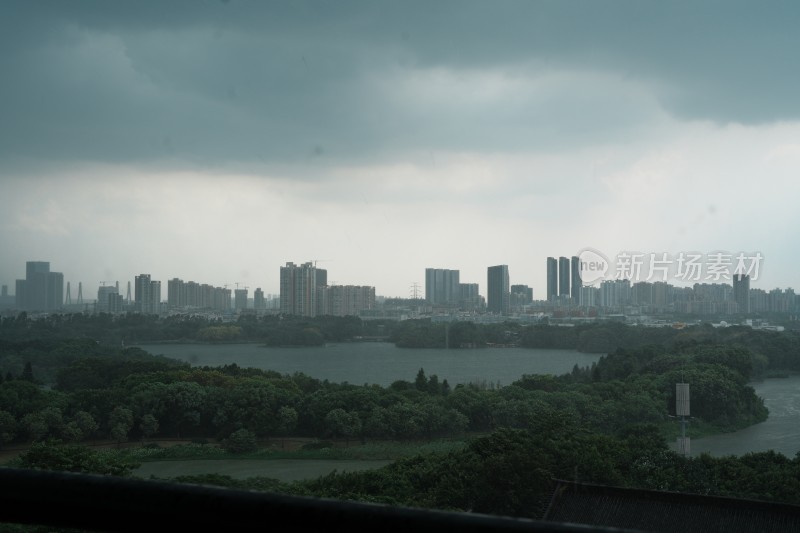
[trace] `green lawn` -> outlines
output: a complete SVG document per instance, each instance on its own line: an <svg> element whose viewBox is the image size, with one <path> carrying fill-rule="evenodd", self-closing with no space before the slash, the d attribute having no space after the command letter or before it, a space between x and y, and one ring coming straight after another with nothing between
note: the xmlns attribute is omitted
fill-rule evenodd
<svg viewBox="0 0 800 533"><path fill-rule="evenodd" d="M339 472L364 470L378 468L390 464L390 460L335 460L303 459L271 459L265 460L243 459L208 459L206 460L181 460L144 462L133 474L138 477L149 478L153 476L160 478L174 478L178 476L196 475L213 473L230 476L235 479L244 479L259 476L270 477L286 483L306 479L315 479L335 470Z"/></svg>

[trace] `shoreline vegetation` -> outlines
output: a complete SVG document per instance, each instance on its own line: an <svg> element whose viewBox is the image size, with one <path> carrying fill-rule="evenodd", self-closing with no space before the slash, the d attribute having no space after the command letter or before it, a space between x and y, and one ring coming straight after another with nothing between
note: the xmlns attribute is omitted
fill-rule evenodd
<svg viewBox="0 0 800 533"><path fill-rule="evenodd" d="M22 316L0 321L0 448L27 446L11 465L129 476L142 461L190 459L386 459L394 462L376 470L330 474L316 480L287 484L265 479L241 481L211 474L182 480L376 502L535 516L544 504L551 479L566 476L597 483L800 502L800 490L790 483L776 491L774 479L800 475L800 456L793 459L772 452L733 458L684 458L669 451L667 444L679 431L675 419L675 383L688 382L693 387L690 437L732 431L766 420L768 411L749 383L772 374L783 375L800 370L798 333L698 326L671 331L611 324L574 327L498 325L504 341L534 347L574 349L574 343L612 348L594 364L560 375L526 374L507 386L452 385L421 368L415 376L400 376L389 386L330 383L300 373L288 374L237 366L197 367L86 334L107 327L111 338L133 323L142 338L156 339L181 323L149 317L126 317L118 322L107 316L32 320ZM373 326L352 319L327 322L337 334L305 331L302 338L351 337ZM418 334L422 340L430 324L412 321L389 331L390 338ZM285 319L291 326L272 340L294 336L302 319ZM189 444L141 446L141 442L189 440ZM88 440L115 444L109 450L79 444ZM286 443L297 438L308 439L297 449L285 449ZM464 330L483 331L467 323ZM233 326L246 331L247 321Z"/></svg>

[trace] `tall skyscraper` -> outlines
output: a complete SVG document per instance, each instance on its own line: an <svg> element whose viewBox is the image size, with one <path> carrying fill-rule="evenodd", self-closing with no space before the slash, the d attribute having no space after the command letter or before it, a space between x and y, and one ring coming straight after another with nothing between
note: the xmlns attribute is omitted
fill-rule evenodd
<svg viewBox="0 0 800 533"><path fill-rule="evenodd" d="M559 295L569 297L570 295L570 278L571 274L570 267L570 262L568 258L564 257L559 257Z"/></svg>
<svg viewBox="0 0 800 533"><path fill-rule="evenodd" d="M135 277L134 286L134 298L136 311L142 313L148 313L152 307L151 284L150 274L141 274Z"/></svg>
<svg viewBox="0 0 800 533"><path fill-rule="evenodd" d="M98 289L96 305L96 312L103 313L111 312L111 304L110 296L119 294L116 286L107 285L101 285Z"/></svg>
<svg viewBox="0 0 800 533"><path fill-rule="evenodd" d="M510 289L511 299L511 306L513 307L531 304L533 300L533 289L525 285L511 285Z"/></svg>
<svg viewBox="0 0 800 533"><path fill-rule="evenodd" d="M152 281L150 274L141 274L135 277L134 289L135 307L135 311L145 314L159 314L160 310L161 290L161 281Z"/></svg>
<svg viewBox="0 0 800 533"><path fill-rule="evenodd" d="M167 292L167 300L168 308L172 309L185 307L187 304L187 298L188 294L186 285L182 279L174 278L168 281Z"/></svg>
<svg viewBox="0 0 800 533"><path fill-rule="evenodd" d="M553 257L547 257L547 294L546 296L548 301L553 301L558 294L558 265L557 260Z"/></svg>
<svg viewBox="0 0 800 533"><path fill-rule="evenodd" d="M580 289L583 285L580 273L580 259L576 256L571 256L571 288L570 292L573 299L576 303L579 301L580 295Z"/></svg>
<svg viewBox="0 0 800 533"><path fill-rule="evenodd" d="M741 273L737 273L733 275L733 294L734 300L738 305L738 314L750 314L750 278L748 275Z"/></svg>
<svg viewBox="0 0 800 533"><path fill-rule="evenodd" d="M30 261L26 263L26 280L16 280L16 306L27 311L54 311L62 308L64 300L64 287L63 274L59 272L50 272L50 262Z"/></svg>
<svg viewBox="0 0 800 533"><path fill-rule="evenodd" d="M477 309L480 305L481 299L479 293L479 284L475 283L459 283L459 300L464 309L471 310Z"/></svg>
<svg viewBox="0 0 800 533"><path fill-rule="evenodd" d="M285 314L311 317L316 316L317 306L317 269L312 263L308 262L298 266L291 262L287 262L285 267L280 267L280 313Z"/></svg>
<svg viewBox="0 0 800 533"><path fill-rule="evenodd" d="M234 305L235 309L239 310L243 310L247 309L248 293L248 289L236 289L234 292Z"/></svg>
<svg viewBox="0 0 800 533"><path fill-rule="evenodd" d="M510 283L508 269L507 265L496 265L488 268L487 277L487 311L500 314L508 314L510 310Z"/></svg>
<svg viewBox="0 0 800 533"><path fill-rule="evenodd" d="M266 309L266 303L264 293L260 287L255 289L254 294L254 309L258 310L262 310Z"/></svg>
<svg viewBox="0 0 800 533"><path fill-rule="evenodd" d="M318 297L318 307L317 314L322 316L326 315L337 316L357 316L361 311L373 309L375 305L375 288L367 286L353 286L331 285L333 286L320 287L317 289Z"/></svg>
<svg viewBox="0 0 800 533"><path fill-rule="evenodd" d="M459 282L460 284L460 271L458 270L427 268L425 272L426 285L425 283L426 300L433 305L457 305L460 298Z"/></svg>

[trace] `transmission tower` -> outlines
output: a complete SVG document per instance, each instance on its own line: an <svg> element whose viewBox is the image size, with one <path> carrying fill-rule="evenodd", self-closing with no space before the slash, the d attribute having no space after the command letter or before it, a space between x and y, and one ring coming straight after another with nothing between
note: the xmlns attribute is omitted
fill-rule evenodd
<svg viewBox="0 0 800 533"><path fill-rule="evenodd" d="M410 294L411 295L413 299L419 299L419 293L421 289L420 285L418 283L414 282L411 287Z"/></svg>

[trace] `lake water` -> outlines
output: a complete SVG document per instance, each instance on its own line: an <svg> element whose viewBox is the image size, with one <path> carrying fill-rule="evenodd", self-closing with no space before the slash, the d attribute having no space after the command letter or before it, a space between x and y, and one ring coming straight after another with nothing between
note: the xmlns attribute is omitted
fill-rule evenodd
<svg viewBox="0 0 800 533"><path fill-rule="evenodd" d="M758 395L762 397L770 412L769 417L765 422L751 426L740 431L692 440L691 449L693 457L706 452L714 456L741 455L750 452L766 451L771 449L792 458L800 451L800 374L785 378L768 379L758 383L751 384Z"/></svg>
<svg viewBox="0 0 800 533"><path fill-rule="evenodd" d="M149 352L188 362L194 366L218 366L235 363L240 366L276 371L283 374L301 372L315 378L361 385L365 383L386 386L397 380L413 381L419 369L423 368L427 376L436 374L440 380L447 379L449 384L477 382L499 383L505 387L525 374L562 374L571 371L574 365L589 366L598 360L601 355L581 353L573 350L559 350L508 348L457 349L451 350L423 349L401 349L390 343L367 343L345 343L316 347L266 347L256 344L207 345L203 344L159 344L138 346Z"/></svg>

